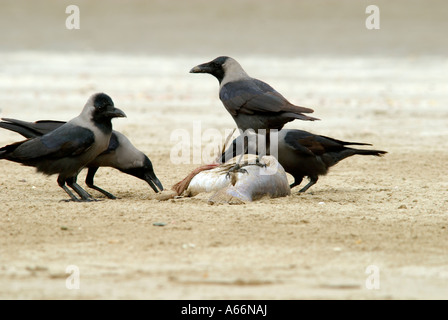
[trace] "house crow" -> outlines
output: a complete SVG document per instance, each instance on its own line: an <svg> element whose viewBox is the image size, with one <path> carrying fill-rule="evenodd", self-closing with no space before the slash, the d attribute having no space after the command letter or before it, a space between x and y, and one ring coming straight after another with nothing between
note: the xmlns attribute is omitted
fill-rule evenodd
<svg viewBox="0 0 448 320"><path fill-rule="evenodd" d="M155 174L150 159L133 145L126 136L117 131L113 130L109 144L107 149L99 155L87 165L88 170L85 181L87 186L100 192L111 199L117 199L114 195L99 187L94 184L94 177L99 167L113 167L123 172L134 176L147 182L156 193L163 190L163 186ZM33 122L29 122L13 119L3 118L0 127L16 132L27 138L38 137L50 132L66 123L62 121L44 120Z"/></svg>
<svg viewBox="0 0 448 320"><path fill-rule="evenodd" d="M282 165L286 172L293 176L294 182L289 186L292 188L299 185L305 176L309 178L309 183L299 191L304 192L317 182L319 176L328 174L329 168L346 158L355 155L366 155L381 156L387 153L386 151L376 150L356 149L347 146L360 145L371 145L366 143L352 142L343 141L320 135L316 135L305 131L293 129L283 129L278 132L278 149L277 155L279 163ZM243 137L239 135L232 143L226 151L222 155L221 161L223 162L239 154L243 149ZM255 139L249 139L246 149L250 153L261 155L266 154L274 154L270 149L270 145L266 146L266 150L259 150L257 140Z"/></svg>
<svg viewBox="0 0 448 320"><path fill-rule="evenodd" d="M189 73L208 73L216 77L220 83L219 97L227 111L230 113L236 123L238 128L244 132L248 129L252 129L256 132L261 129L267 130L272 129L280 130L286 123L296 119L305 120L318 120L317 118L311 117L303 113L313 113L312 109L294 105L268 84L264 82L249 76L237 61L230 57L222 56L209 62L201 64L191 69Z"/></svg>
<svg viewBox="0 0 448 320"><path fill-rule="evenodd" d="M35 167L37 171L47 175L58 174L57 184L70 196L71 201L90 201L94 200L89 194L78 185L76 181L78 173L89 163L108 148L112 132L112 118L126 116L123 111L115 107L111 98L103 93L96 93L89 98L80 115L55 129L41 136L34 137L0 148L0 158L19 163L23 165ZM78 194L80 198L76 197L70 190L67 185Z"/></svg>

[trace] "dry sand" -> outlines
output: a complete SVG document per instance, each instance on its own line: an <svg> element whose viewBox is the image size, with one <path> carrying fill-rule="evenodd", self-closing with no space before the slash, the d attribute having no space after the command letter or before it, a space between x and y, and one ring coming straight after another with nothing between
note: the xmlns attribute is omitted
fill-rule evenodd
<svg viewBox="0 0 448 320"><path fill-rule="evenodd" d="M92 203L61 203L67 196L56 184L56 177L46 177L29 168L5 161L0 162L0 298L5 299L389 299L446 299L448 295L448 259L447 100L448 60L440 58L323 58L283 59L242 56L240 60L250 74L269 82L293 102L314 108L320 122L296 122L288 124L287 128L300 128L341 139L372 143L375 147L389 152L384 158L354 156L337 165L305 194L297 194L298 188L290 197L264 200L242 205L208 205L204 196L160 202L146 183L108 168L99 169L95 182L120 198ZM193 122L200 119L202 129L215 128L221 132L235 126L217 98L217 81L210 76L188 74L189 68L202 61L189 57L172 58L118 55L28 53L0 54L1 116L33 121L39 119L69 119L79 113L87 97L93 92L104 91L112 96L117 106L126 111L128 118L114 120L114 127L128 136L134 144L149 156L162 183L168 189L199 164L171 165L170 151L177 141L169 140L174 129L184 129L193 136ZM66 289L66 268L72 264L80 269L80 290ZM379 272L379 289L366 288L368 266L375 266ZM1 131L0 141L2 145L21 139L17 134ZM166 226L153 226L162 221Z"/></svg>
<svg viewBox="0 0 448 320"><path fill-rule="evenodd" d="M206 195L160 202L146 183L107 167L99 170L95 182L120 198L92 203L66 203L66 194L57 185L55 176L46 177L18 164L0 160L0 299L448 299L448 77L446 1L434 0L429 4L418 0L373 1L333 0L298 1L238 0L213 1L79 0L81 27L78 31L65 29L66 8L72 1L47 1L3 0L0 5L0 116L33 121L40 119L67 120L79 114L88 97L99 90L111 95L116 105L127 113L128 118L114 120L114 128L126 134L153 162L156 173L167 190L200 163L172 165L169 154L178 141L169 138L175 130L183 130L193 139L195 121L200 121L201 130L214 129L223 134L235 124L218 99L218 82L209 75L189 75L190 67L224 54L237 58L249 74L268 82L294 103L315 109L315 116L323 120L312 123L296 121L287 125L340 139L372 143L374 148L389 151L385 158L354 156L337 165L305 194L297 194L298 188L288 197L238 205L208 205ZM373 3L381 8L381 30L365 29L365 7ZM80 288L69 290L65 284L72 266L79 270ZM0 146L22 139L17 134L0 131ZM376 272L377 290L368 286L372 270ZM78 179L84 187L84 170ZM204 138L202 150L211 143Z"/></svg>

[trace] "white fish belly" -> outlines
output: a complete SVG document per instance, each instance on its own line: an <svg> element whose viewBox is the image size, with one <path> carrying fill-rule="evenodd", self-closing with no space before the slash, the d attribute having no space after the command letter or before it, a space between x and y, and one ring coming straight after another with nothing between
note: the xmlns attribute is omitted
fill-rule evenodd
<svg viewBox="0 0 448 320"><path fill-rule="evenodd" d="M247 165L243 167L244 171L232 173L227 177L227 170L220 167L198 173L191 181L187 192L192 196L196 195L202 192L216 192L210 199L211 202L228 202L235 198L245 202L254 201L264 197L270 197L272 198L290 195L290 189L285 171L275 158L271 156L266 156L261 158L260 163L267 165L264 167L252 164ZM232 181L235 183L233 186Z"/></svg>

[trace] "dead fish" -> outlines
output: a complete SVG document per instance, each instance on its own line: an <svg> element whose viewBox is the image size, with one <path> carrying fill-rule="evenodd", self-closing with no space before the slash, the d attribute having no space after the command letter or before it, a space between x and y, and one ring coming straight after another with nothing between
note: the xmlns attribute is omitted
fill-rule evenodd
<svg viewBox="0 0 448 320"><path fill-rule="evenodd" d="M233 167L239 158L238 156L223 164L212 164L199 167L172 188L175 194L191 197L203 193L213 193L208 202L212 204L219 203L241 203L255 201L265 197L275 198L289 196L291 192L285 171L274 156L264 156L260 158L254 155L249 154L244 156L242 160L243 164L241 169L229 173L229 168Z"/></svg>

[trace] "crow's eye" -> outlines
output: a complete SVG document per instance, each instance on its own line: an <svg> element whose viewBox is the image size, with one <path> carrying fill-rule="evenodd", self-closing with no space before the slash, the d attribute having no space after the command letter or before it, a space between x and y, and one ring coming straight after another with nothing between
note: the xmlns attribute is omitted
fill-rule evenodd
<svg viewBox="0 0 448 320"><path fill-rule="evenodd" d="M214 70L218 72L222 71L223 69L223 65L216 63L215 63L212 68Z"/></svg>
<svg viewBox="0 0 448 320"><path fill-rule="evenodd" d="M104 104L99 104L101 105L97 105L96 109L101 112L107 109L108 105Z"/></svg>

